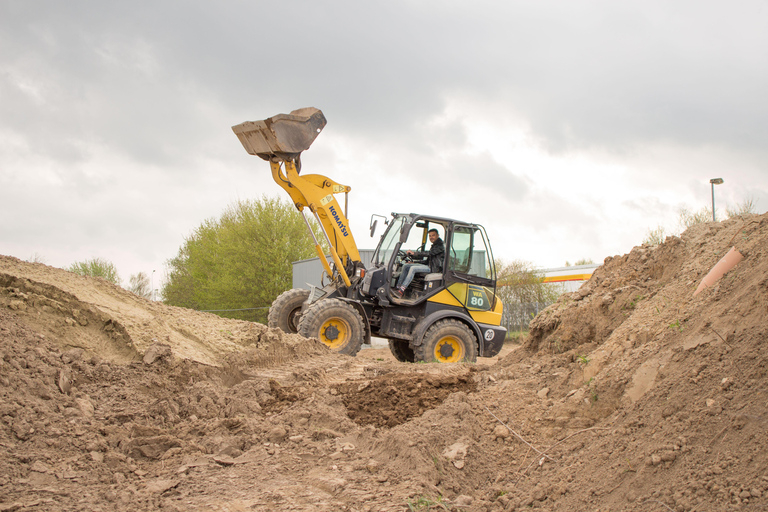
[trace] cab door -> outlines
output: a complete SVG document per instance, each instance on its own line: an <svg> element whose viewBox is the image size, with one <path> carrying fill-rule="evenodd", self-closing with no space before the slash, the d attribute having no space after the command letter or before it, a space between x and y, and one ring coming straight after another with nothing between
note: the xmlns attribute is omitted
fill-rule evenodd
<svg viewBox="0 0 768 512"><path fill-rule="evenodd" d="M501 303L497 299L495 293L496 282L495 267L490 247L484 230L481 226L454 224L447 250L448 261L445 276L447 289L460 304L465 307L476 322L499 325L501 320Z"/></svg>

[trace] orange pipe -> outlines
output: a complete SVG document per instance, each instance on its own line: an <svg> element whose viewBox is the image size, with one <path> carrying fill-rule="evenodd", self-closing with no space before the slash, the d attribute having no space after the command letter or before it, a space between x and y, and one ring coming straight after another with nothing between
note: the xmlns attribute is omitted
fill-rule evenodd
<svg viewBox="0 0 768 512"><path fill-rule="evenodd" d="M703 279L692 296L696 296L699 292L713 284L743 259L743 255L733 246L730 251L717 263Z"/></svg>

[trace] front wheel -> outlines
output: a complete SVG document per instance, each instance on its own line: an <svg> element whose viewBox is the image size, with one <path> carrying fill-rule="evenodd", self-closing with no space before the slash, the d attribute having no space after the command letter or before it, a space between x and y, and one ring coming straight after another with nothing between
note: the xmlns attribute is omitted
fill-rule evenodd
<svg viewBox="0 0 768 512"><path fill-rule="evenodd" d="M435 323L428 329L424 337L422 345L418 347L416 355L419 361L444 363L477 362L477 345L475 336L469 328L458 320L446 319Z"/></svg>
<svg viewBox="0 0 768 512"><path fill-rule="evenodd" d="M278 328L287 333L297 333L299 320L301 316L301 311L302 305L309 297L310 291L303 289L291 289L278 296L272 304L269 310L268 317L268 326Z"/></svg>
<svg viewBox="0 0 768 512"><path fill-rule="evenodd" d="M316 338L325 344L334 352L355 356L361 347L365 330L362 317L354 307L347 303L337 299L325 299L312 305L301 317L298 327L298 334L308 338Z"/></svg>

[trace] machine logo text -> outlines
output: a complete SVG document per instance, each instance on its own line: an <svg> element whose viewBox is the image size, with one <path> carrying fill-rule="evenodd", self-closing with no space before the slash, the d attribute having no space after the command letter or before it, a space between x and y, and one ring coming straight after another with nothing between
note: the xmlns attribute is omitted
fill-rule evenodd
<svg viewBox="0 0 768 512"><path fill-rule="evenodd" d="M345 237L349 235L348 234L347 228L341 220L338 214L333 206L329 206L329 210L333 217L339 227L340 230Z"/></svg>

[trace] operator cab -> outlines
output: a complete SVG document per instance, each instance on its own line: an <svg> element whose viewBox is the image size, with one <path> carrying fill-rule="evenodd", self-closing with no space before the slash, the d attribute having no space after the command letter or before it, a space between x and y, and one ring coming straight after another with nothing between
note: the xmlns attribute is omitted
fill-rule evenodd
<svg viewBox="0 0 768 512"><path fill-rule="evenodd" d="M445 225L434 219L421 218L411 224L406 241L401 243L397 252L394 257L390 281L390 290L395 290L398 282L404 274L408 264L421 264L424 268L431 267L428 271L418 271L413 274L413 278L405 289L402 297L393 296L395 302L417 301L442 285L444 280L443 271L445 267L445 255L444 244L446 229ZM432 258L436 261L430 261L430 254L437 245L444 247L435 253L440 257ZM437 231L436 235L430 236L430 232Z"/></svg>
<svg viewBox="0 0 768 512"><path fill-rule="evenodd" d="M485 230L479 225L449 219L412 214L394 214L386 229L373 256L371 268L367 272L362 289L363 293L377 297L380 302L400 304L417 304L446 289L453 290L461 289L459 301L463 304L471 300L466 291L468 286L485 290L482 294L485 303L481 309L490 309L495 295L495 269ZM427 254L432 246L429 237L429 230L437 230L438 237L443 241L444 249L442 260L437 266L434 261L430 272L417 272L401 298L393 292L407 263L427 263L425 258L420 259L409 256L408 251ZM475 302L483 302L483 298L474 298Z"/></svg>

